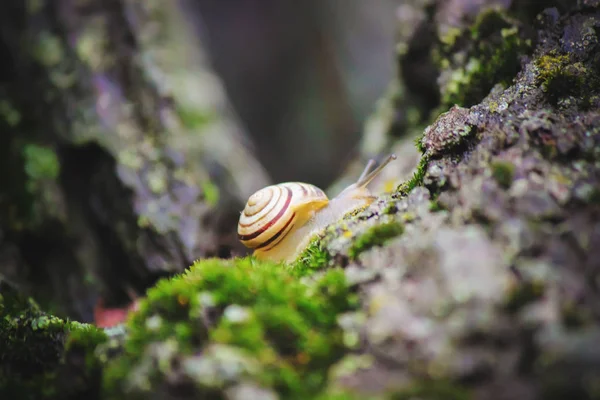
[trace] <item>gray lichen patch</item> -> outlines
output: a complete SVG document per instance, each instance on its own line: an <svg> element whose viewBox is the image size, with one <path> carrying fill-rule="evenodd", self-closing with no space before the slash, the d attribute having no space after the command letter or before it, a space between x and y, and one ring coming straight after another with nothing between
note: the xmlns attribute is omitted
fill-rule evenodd
<svg viewBox="0 0 600 400"><path fill-rule="evenodd" d="M573 48L563 61L548 58L548 49L562 46L563 32L576 32L595 23L595 14L561 18L561 28L546 31L546 40L540 44L510 87L494 89L482 102L468 109L455 107L426 129L420 144L429 159L421 183L436 195L434 209L422 207L410 199L426 189L415 188L408 197L376 204L344 223L351 238L324 238L325 250L344 266L347 277L363 293L362 312L366 317L359 332L366 345L360 354L371 360L342 375L333 385L360 392L393 393L401 390L392 382L405 382L423 375L434 381L454 382L455 393L461 393L463 381L482 398L494 398L497 382L519 383L508 390L517 397L535 390L541 393L577 391L585 399L593 396L581 378L552 380L570 363L587 380L597 371L598 357L586 364L586 351L575 344L595 339L594 305L597 298L587 278L579 273L585 269L596 280L599 274L597 259L600 242L596 187L600 187L598 110L580 99L596 99L600 91L592 66L594 57L577 54L582 47ZM362 252L356 260L346 260L344 251L371 226L386 220L377 212L381 212L403 223L403 233L383 245ZM560 74L587 82L585 96L576 87L549 85L544 73L563 79ZM534 364L543 388L534 388L521 373L516 360L533 369ZM381 377L379 384L372 384L374 376ZM572 102L556 101L573 97ZM577 374L564 370L568 377Z"/></svg>
<svg viewBox="0 0 600 400"><path fill-rule="evenodd" d="M473 134L473 125L468 122L469 110L461 107L455 106L447 112L442 114L434 123L425 129L421 143L425 155L431 157L438 157L444 153L452 150L464 143Z"/></svg>

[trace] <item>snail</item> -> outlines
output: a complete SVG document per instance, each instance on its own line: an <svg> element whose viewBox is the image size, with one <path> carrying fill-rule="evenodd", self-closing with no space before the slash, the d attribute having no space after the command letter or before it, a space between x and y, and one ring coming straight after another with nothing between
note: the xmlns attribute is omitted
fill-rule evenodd
<svg viewBox="0 0 600 400"><path fill-rule="evenodd" d="M349 212L371 204L376 198L366 187L396 156L392 153L374 170L375 161L371 159L356 182L347 187L334 198L329 200L323 191L314 185L300 182L287 182L269 186L259 190L250 196L238 222L238 238L244 246L254 250L254 256L260 260L283 261L289 262L294 260L307 245L312 236L333 222L337 221Z"/></svg>

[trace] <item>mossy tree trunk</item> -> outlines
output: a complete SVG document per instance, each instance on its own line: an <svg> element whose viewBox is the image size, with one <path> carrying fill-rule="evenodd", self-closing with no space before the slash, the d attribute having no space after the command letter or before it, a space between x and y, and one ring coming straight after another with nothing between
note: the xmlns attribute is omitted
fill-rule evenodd
<svg viewBox="0 0 600 400"><path fill-rule="evenodd" d="M383 102L373 127L397 148L415 144L411 133L419 132L417 143L420 159L412 177L369 207L328 227L289 268L244 258L231 261L200 260L186 275L154 286L126 326L122 342L98 344L98 337L75 329L70 348L66 356L86 354L90 366L102 370L103 395L113 398L191 398L202 396L231 399L265 398L272 399L531 399L598 399L600 320L600 253L600 0L554 1L544 10L540 2L484 1L414 1L407 1L398 15L416 24L399 44L401 72L396 92ZM436 91L416 91L407 58L420 54L430 68L419 71L434 76ZM92 369L87 388L98 383L98 369ZM405 115L407 103L417 110Z"/></svg>
<svg viewBox="0 0 600 400"><path fill-rule="evenodd" d="M201 43L196 42L180 2L120 0L77 1L7 0L0 5L0 28L2 33L0 99L0 275L14 282L61 315L89 321L97 294L122 304L128 301L127 292L130 288L140 293L158 277L185 269L195 258L231 254L231 249L241 250L230 228L250 193L269 182L264 170L244 145L245 137L230 109L218 79L211 71Z"/></svg>
<svg viewBox="0 0 600 400"><path fill-rule="evenodd" d="M356 219L332 227L320 241L319 258L345 268L347 278L361 293L361 310L344 317L344 332L358 335L353 351L332 369L329 393L360 393L388 398L525 399L598 398L599 354L594 343L599 342L600 212L600 2L595 0L539 2L457 0L445 2L407 1L399 15L417 22L401 28L406 34L399 45L401 74L396 91L383 101L373 127L387 126L387 143L380 140L381 147L395 142L394 134L411 134L426 120L425 130L416 143L423 155L412 179L401 185L396 195L383 199ZM420 55L424 64L416 75L414 58ZM402 139L395 145L400 149L409 144ZM412 109L417 124L407 121ZM365 133L380 138L377 128ZM435 83L436 91L422 90Z"/></svg>

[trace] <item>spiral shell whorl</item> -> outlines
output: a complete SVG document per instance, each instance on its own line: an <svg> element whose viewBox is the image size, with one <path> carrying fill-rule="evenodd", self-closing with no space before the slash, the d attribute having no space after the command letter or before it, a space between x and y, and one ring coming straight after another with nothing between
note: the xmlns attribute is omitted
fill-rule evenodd
<svg viewBox="0 0 600 400"><path fill-rule="evenodd" d="M268 250L284 239L286 234L294 228L294 224L300 219L296 211L302 206L315 201L322 202L327 200L325 193L314 185L296 182L289 182L263 188L252 195L249 199L238 223L238 238L245 246L254 249L261 249Z"/></svg>

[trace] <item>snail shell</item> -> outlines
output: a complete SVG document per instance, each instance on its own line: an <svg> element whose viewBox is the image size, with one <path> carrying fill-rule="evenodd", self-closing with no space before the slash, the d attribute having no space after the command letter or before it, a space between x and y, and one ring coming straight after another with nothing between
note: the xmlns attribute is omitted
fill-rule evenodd
<svg viewBox="0 0 600 400"><path fill-rule="evenodd" d="M238 224L238 238L246 247L257 250L267 251L276 246L297 226L307 221L312 215L316 211L327 205L329 201L324 192L314 185L298 182L289 182L280 184L268 186L254 193L249 199L243 211Z"/></svg>
<svg viewBox="0 0 600 400"><path fill-rule="evenodd" d="M392 153L374 170L375 160L370 160L358 180L346 188L330 201L322 190L313 185L299 182L288 182L266 187L254 193L249 199L240 217L238 224L238 238L245 246L254 250L254 255L259 259L269 259L275 261L291 261L297 256L299 251L307 245L309 239L317 232L342 217L345 213L370 204L375 198L366 187L375 178L389 162L397 158Z"/></svg>

